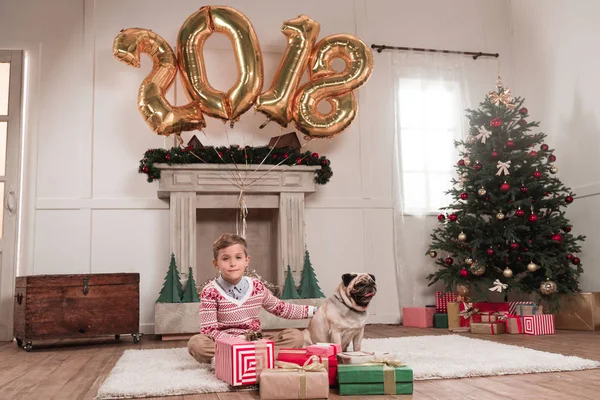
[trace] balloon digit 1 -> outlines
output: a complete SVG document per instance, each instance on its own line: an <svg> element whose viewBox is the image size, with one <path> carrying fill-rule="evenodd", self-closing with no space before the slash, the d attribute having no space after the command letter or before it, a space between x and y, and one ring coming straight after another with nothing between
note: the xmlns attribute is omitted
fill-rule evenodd
<svg viewBox="0 0 600 400"><path fill-rule="evenodd" d="M304 15L300 15L296 18L283 22L282 32L287 38L288 44L279 65L271 86L269 90L259 96L256 101L255 109L268 117L267 123L273 121L286 128L292 117L292 109L293 97L303 72L308 62L309 57L320 31L320 24Z"/></svg>
<svg viewBox="0 0 600 400"><path fill-rule="evenodd" d="M357 112L357 104L353 91L365 84L372 72L373 66L373 56L371 51L364 42L352 35L344 34L339 34L326 37L319 42L309 60L310 81L299 89L294 99L293 118L298 130L309 136L320 138L333 136L345 130L353 121ZM331 65L334 58L340 58L347 64L345 69L342 73L336 72ZM332 107L330 113L322 114L317 110L318 104L325 99Z"/></svg>
<svg viewBox="0 0 600 400"><path fill-rule="evenodd" d="M185 88L190 98L198 98L202 110L208 115L226 120L237 121L239 117L251 107L262 89L263 75L262 55L259 42L251 23L242 13L230 7L218 6L206 6L201 8L185 21L178 34L177 51ZM203 55L203 47L207 39L214 32L219 32L225 34L233 44L238 70L238 79L235 85L226 93L213 89L208 82Z"/></svg>
<svg viewBox="0 0 600 400"><path fill-rule="evenodd" d="M153 66L151 71L141 84L138 96L138 109L151 129L160 135L179 134L184 131L201 130L206 126L199 104L194 101L184 106L174 107L164 96L172 84L177 72L177 65L174 52L167 42L159 35L147 29L131 28L121 31L113 41L113 55L119 60L131 66L140 67L140 53L146 53L153 59Z"/></svg>

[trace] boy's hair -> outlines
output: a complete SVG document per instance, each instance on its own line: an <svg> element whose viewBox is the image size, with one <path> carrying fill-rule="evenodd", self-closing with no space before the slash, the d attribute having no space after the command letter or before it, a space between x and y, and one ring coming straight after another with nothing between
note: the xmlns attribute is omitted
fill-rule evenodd
<svg viewBox="0 0 600 400"><path fill-rule="evenodd" d="M247 248L247 244L246 240L242 237L236 234L228 233L223 233L213 244L213 256L216 261L220 250L228 247L234 245L239 244L243 247L246 257L248 254Z"/></svg>

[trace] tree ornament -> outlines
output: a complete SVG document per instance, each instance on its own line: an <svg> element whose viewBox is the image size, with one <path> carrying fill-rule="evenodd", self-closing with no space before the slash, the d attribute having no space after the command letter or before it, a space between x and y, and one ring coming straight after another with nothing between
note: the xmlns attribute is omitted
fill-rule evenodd
<svg viewBox="0 0 600 400"><path fill-rule="evenodd" d="M536 168L536 170L533 175L534 177L539 179L540 178L542 177L542 173L538 170Z"/></svg>
<svg viewBox="0 0 600 400"><path fill-rule="evenodd" d="M482 144L485 144L487 139L491 136L492 132L488 130L485 126L486 125L481 125L478 130L478 134L475 137L475 139L480 140Z"/></svg>
<svg viewBox="0 0 600 400"><path fill-rule="evenodd" d="M506 143L506 147L510 149L514 148L515 146L515 144L513 140L509 139Z"/></svg>
<svg viewBox="0 0 600 400"><path fill-rule="evenodd" d="M471 286L468 284L458 283L456 287L456 291L458 295L463 297L464 298L468 298L470 295L471 290ZM465 271L465 277L467 272L465 269L464 269L460 272ZM462 272L461 275L462 277Z"/></svg>
<svg viewBox="0 0 600 400"><path fill-rule="evenodd" d="M524 107L520 109L519 112L520 114L525 115L529 112L528 111L527 108Z"/></svg>
<svg viewBox="0 0 600 400"><path fill-rule="evenodd" d="M467 235L463 232L462 232L457 236L459 237L457 237L459 241L463 242L467 240Z"/></svg>
<svg viewBox="0 0 600 400"><path fill-rule="evenodd" d="M487 192L485 188L483 187L482 187L478 190L478 194L481 196L487 195L486 194Z"/></svg>
<svg viewBox="0 0 600 400"><path fill-rule="evenodd" d="M465 165L465 161L464 159L460 159L458 162L459 167L460 166L464 166Z"/></svg>
<svg viewBox="0 0 600 400"><path fill-rule="evenodd" d="M506 267L503 271L503 276L507 278L511 278L513 276L513 272L510 268Z"/></svg>
<svg viewBox="0 0 600 400"><path fill-rule="evenodd" d="M169 153L168 152L165 156L165 160L169 161L170 159L171 161L171 154Z"/></svg>
<svg viewBox="0 0 600 400"><path fill-rule="evenodd" d="M468 167L470 167L472 163L470 159L465 157L464 160L464 165Z"/></svg>
<svg viewBox="0 0 600 400"><path fill-rule="evenodd" d="M439 214L437 218L438 218L438 222L439 220L440 222L445 220L445 216L443 214Z"/></svg>
<svg viewBox="0 0 600 400"><path fill-rule="evenodd" d="M573 202L573 200L574 200L572 196L568 196L565 198L565 202L569 204Z"/></svg>
<svg viewBox="0 0 600 400"><path fill-rule="evenodd" d="M573 229L569 226L567 226L563 228L563 231L567 233L571 232L571 229Z"/></svg>
<svg viewBox="0 0 600 400"><path fill-rule="evenodd" d="M497 158L499 155L499 153L495 150L494 149L491 153L491 157L493 158Z"/></svg>
<svg viewBox="0 0 600 400"><path fill-rule="evenodd" d="M465 262L468 265L472 265L474 262L475 261L471 258L467 258L466 257Z"/></svg>
<svg viewBox="0 0 600 400"><path fill-rule="evenodd" d="M451 221L456 221L457 219L457 215L453 213L449 215L450 222Z"/></svg>
<svg viewBox="0 0 600 400"><path fill-rule="evenodd" d="M578 257L574 257L572 260L572 262L575 266L576 265L580 264L580 259Z"/></svg>
<svg viewBox="0 0 600 400"><path fill-rule="evenodd" d="M500 211L500 213L499 211L496 215L496 218L499 220L503 220L505 218L505 214Z"/></svg>
<svg viewBox="0 0 600 400"><path fill-rule="evenodd" d="M495 252L493 248L492 250L491 246L490 248L486 250L488 256L493 256Z"/></svg>
<svg viewBox="0 0 600 400"><path fill-rule="evenodd" d="M557 243L561 243L562 241L562 235L558 234L553 234L551 238L552 242Z"/></svg>
<svg viewBox="0 0 600 400"><path fill-rule="evenodd" d="M429 250L429 256L432 258L436 258L437 256L437 252L435 250L431 250L430 252Z"/></svg>
<svg viewBox="0 0 600 400"><path fill-rule="evenodd" d="M510 160L505 162L499 161L497 162L497 166L498 170L496 174L497 176L501 176L503 172L505 176L510 174L508 170L510 168L511 162Z"/></svg>
<svg viewBox="0 0 600 400"><path fill-rule="evenodd" d="M502 124L502 120L500 118L496 117L490 121L490 125L493 127L500 127Z"/></svg>
<svg viewBox="0 0 600 400"><path fill-rule="evenodd" d="M452 265L453 263L453 259L451 257L447 257L445 260L445 263L449 265Z"/></svg>
<svg viewBox="0 0 600 400"><path fill-rule="evenodd" d="M549 159L550 162L555 162L557 158L556 157L555 155L550 155L548 159Z"/></svg>
<svg viewBox="0 0 600 400"><path fill-rule="evenodd" d="M538 153L537 152L532 150L529 154L531 157L537 157L538 155Z"/></svg>
<svg viewBox="0 0 600 400"><path fill-rule="evenodd" d="M144 173L148 173L149 169L148 170L148 166L143 166L142 168L142 172Z"/></svg>
<svg viewBox="0 0 600 400"><path fill-rule="evenodd" d="M505 182L501 185L500 189L504 192L506 192L510 190L510 185L506 182Z"/></svg>
<svg viewBox="0 0 600 400"><path fill-rule="evenodd" d="M543 144L542 146L541 144L541 150L546 151L548 151L549 147L547 144Z"/></svg>
<svg viewBox="0 0 600 400"><path fill-rule="evenodd" d="M558 171L558 167L557 167L554 165L553 164L550 170L551 173L556 174Z"/></svg>
<svg viewBox="0 0 600 400"><path fill-rule="evenodd" d="M569 253L567 256L568 259L571 260L572 260L574 256L572 255L574 254Z"/></svg>
<svg viewBox="0 0 600 400"><path fill-rule="evenodd" d="M312 154L313 159L317 159L319 158L319 154L315 152L313 153Z"/></svg>
<svg viewBox="0 0 600 400"><path fill-rule="evenodd" d="M468 193L464 192L460 194L460 198L463 200L467 200L468 198Z"/></svg>
<svg viewBox="0 0 600 400"><path fill-rule="evenodd" d="M531 214L528 219L531 222L536 222L538 219L537 215L535 214Z"/></svg>
<svg viewBox="0 0 600 400"><path fill-rule="evenodd" d="M528 189L529 191L528 187L527 187L523 185L522 185L520 189L521 192L524 193L528 193Z"/></svg>
<svg viewBox="0 0 600 400"><path fill-rule="evenodd" d="M519 248L519 244L516 242L512 242L510 246L512 250L518 250Z"/></svg>
<svg viewBox="0 0 600 400"><path fill-rule="evenodd" d="M515 215L519 217L523 217L525 214L525 213L520 207L515 213Z"/></svg>
<svg viewBox="0 0 600 400"><path fill-rule="evenodd" d="M547 278L547 280L540 285L540 292L545 295L549 295L554 293L557 291L557 287L556 283Z"/></svg>
<svg viewBox="0 0 600 400"><path fill-rule="evenodd" d="M461 269L459 273L460 276L464 278L465 277L467 277L468 273L469 272L465 269Z"/></svg>
<svg viewBox="0 0 600 400"><path fill-rule="evenodd" d="M533 262L530 262L527 266L528 271L530 272L534 272L538 269L538 265Z"/></svg>
<svg viewBox="0 0 600 400"><path fill-rule="evenodd" d="M478 276L480 276L484 274L486 269L485 266L486 265L480 265L477 263L475 263L470 266L470 271L473 275Z"/></svg>
<svg viewBox="0 0 600 400"><path fill-rule="evenodd" d="M477 161L473 168L475 168L473 169L477 171L481 170L483 166Z"/></svg>
<svg viewBox="0 0 600 400"><path fill-rule="evenodd" d="M527 121L525 119L521 119L520 121L519 119L519 125L523 127L527 124Z"/></svg>

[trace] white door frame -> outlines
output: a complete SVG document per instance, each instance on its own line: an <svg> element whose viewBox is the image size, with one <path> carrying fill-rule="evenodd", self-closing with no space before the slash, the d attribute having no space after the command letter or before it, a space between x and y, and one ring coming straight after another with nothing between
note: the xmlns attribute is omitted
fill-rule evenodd
<svg viewBox="0 0 600 400"><path fill-rule="evenodd" d="M0 121L8 121L7 132L6 161L6 171L4 177L0 177L0 181L4 181L4 192L1 198L4 211L3 216L3 232L1 241L0 254L0 341L9 341L13 339L13 323L14 291L17 260L17 250L18 224L21 211L19 207L20 182L21 152L21 143L23 72L23 65L24 55L22 50L0 50L0 62L9 62L11 66L10 71L8 116L0 115Z"/></svg>

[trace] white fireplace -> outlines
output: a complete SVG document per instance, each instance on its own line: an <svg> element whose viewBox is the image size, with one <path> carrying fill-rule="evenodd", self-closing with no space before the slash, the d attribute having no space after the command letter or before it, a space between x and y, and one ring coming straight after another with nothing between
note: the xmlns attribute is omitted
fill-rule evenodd
<svg viewBox="0 0 600 400"><path fill-rule="evenodd" d="M303 265L305 246L305 196L315 192L314 173L320 166L286 166L230 164L193 164L177 165L155 164L161 171L158 193L159 198L170 200L170 249L175 255L178 267L186 279L189 265L193 268L198 286L216 274L212 264L212 243L222 232L236 232L236 218L239 214L240 189L236 184L242 180L247 184L259 178L256 182L244 188L245 199L248 211L247 218L247 239L249 244L251 259L250 267L269 281L283 286L285 266L291 265L297 283Z"/></svg>

